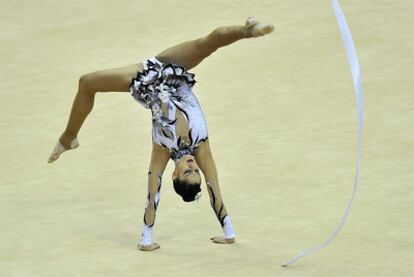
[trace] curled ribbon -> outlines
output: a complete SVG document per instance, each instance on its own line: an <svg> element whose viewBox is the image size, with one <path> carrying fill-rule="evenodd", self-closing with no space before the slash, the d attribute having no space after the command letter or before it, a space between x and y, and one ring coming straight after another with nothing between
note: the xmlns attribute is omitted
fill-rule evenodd
<svg viewBox="0 0 414 277"><path fill-rule="evenodd" d="M288 261L282 264L282 266L286 267L303 257L316 252L320 250L332 242L346 222L355 196L358 188L358 183L360 172L360 164L362 153L362 139L363 121L364 103L360 68L358 59L353 41L352 36L344 15L337 0L332 0L332 4L345 48L348 61L351 70L355 92L357 113L358 117L358 153L356 165L356 173L354 181L354 187L352 195L344 214L338 226L328 239L315 247L309 248L304 250Z"/></svg>

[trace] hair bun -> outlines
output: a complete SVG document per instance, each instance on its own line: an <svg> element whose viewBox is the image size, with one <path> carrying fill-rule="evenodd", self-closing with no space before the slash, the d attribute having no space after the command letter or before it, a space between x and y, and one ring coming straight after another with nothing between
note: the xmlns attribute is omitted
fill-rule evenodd
<svg viewBox="0 0 414 277"><path fill-rule="evenodd" d="M180 181L179 179L174 179L176 180L173 180L175 192L180 195L184 202L191 202L197 200L200 196L201 188L200 183L193 184L189 184L185 182Z"/></svg>
<svg viewBox="0 0 414 277"><path fill-rule="evenodd" d="M187 196L186 197L182 197L183 201L186 202L191 202L195 200L195 197L191 197Z"/></svg>

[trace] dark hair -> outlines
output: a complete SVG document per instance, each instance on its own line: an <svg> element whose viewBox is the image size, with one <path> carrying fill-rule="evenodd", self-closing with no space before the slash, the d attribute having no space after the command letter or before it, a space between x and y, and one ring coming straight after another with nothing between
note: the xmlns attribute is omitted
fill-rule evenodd
<svg viewBox="0 0 414 277"><path fill-rule="evenodd" d="M177 178L173 180L174 188L175 192L180 195L185 202L190 202L194 201L196 196L201 190L201 183L190 184L190 183L183 181L179 180L179 178Z"/></svg>

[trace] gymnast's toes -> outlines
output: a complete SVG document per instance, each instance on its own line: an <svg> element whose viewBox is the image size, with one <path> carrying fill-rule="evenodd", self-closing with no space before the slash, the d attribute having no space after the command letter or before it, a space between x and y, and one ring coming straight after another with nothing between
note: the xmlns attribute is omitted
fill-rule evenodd
<svg viewBox="0 0 414 277"><path fill-rule="evenodd" d="M48 163L51 163L57 160L63 152L74 149L78 147L79 147L79 142L77 138L76 138L71 141L69 148L66 148L58 139L58 141L55 146L50 155L48 161Z"/></svg>
<svg viewBox="0 0 414 277"><path fill-rule="evenodd" d="M263 24L258 21L255 17L250 17L246 20L245 25L245 26L250 32L250 34L252 37L256 37L265 35L270 33L274 31L275 27L271 24Z"/></svg>

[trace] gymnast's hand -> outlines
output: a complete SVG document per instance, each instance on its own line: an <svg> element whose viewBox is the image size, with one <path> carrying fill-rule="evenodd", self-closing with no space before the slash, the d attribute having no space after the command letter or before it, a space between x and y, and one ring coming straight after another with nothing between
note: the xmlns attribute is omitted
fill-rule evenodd
<svg viewBox="0 0 414 277"><path fill-rule="evenodd" d="M212 237L211 239L213 243L224 244L231 244L235 242L235 239L234 238L230 238L226 239L225 237L221 236L215 236L217 237Z"/></svg>
<svg viewBox="0 0 414 277"><path fill-rule="evenodd" d="M144 245L146 246L140 244L138 245L138 249L142 251L152 251L160 248L160 245L157 243L152 243L148 245Z"/></svg>

